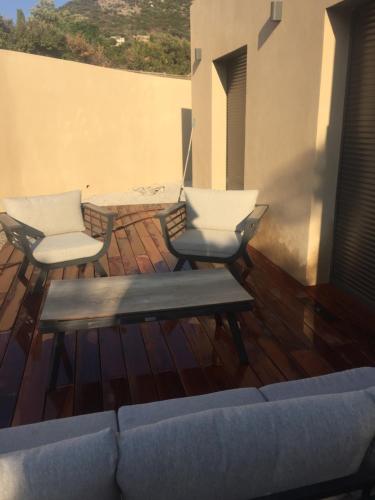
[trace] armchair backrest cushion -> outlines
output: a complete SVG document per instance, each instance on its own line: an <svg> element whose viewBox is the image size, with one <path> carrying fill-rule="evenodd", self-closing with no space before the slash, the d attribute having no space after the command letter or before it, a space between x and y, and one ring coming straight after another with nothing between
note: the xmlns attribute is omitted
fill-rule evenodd
<svg viewBox="0 0 375 500"><path fill-rule="evenodd" d="M258 194L258 190L245 190L225 191L195 188L184 188L186 202L187 218L187 226L191 228L236 231L243 231L242 223L247 216L252 212L255 206Z"/></svg>
<svg viewBox="0 0 375 500"><path fill-rule="evenodd" d="M165 420L153 425L145 425L120 434L120 459L117 471L117 479L126 500L142 500L149 497L155 500L186 500L200 498L207 500L251 499L352 475L358 471L374 437L375 425L375 389L349 393L308 397L276 402L269 402L246 406L210 410Z"/></svg>
<svg viewBox="0 0 375 500"><path fill-rule="evenodd" d="M3 200L7 214L17 220L42 232L47 236L66 233L84 231L85 229L81 207L81 194L78 190L59 194L39 196L11 198L6 198Z"/></svg>

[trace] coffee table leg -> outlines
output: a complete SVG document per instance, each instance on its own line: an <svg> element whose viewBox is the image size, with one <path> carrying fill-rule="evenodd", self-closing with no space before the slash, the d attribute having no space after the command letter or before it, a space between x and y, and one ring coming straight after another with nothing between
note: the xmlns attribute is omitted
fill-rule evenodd
<svg viewBox="0 0 375 500"><path fill-rule="evenodd" d="M217 313L218 314L215 314L216 329L217 329L223 326L223 320L221 315Z"/></svg>
<svg viewBox="0 0 375 500"><path fill-rule="evenodd" d="M64 346L64 341L65 333L57 333L54 345L52 361L52 366L50 374L49 390L54 390L56 389L58 373L61 358Z"/></svg>
<svg viewBox="0 0 375 500"><path fill-rule="evenodd" d="M249 360L243 341L241 331L238 324L235 314L231 312L232 313L227 313L228 322L232 333L233 338L239 357L241 364L249 364Z"/></svg>

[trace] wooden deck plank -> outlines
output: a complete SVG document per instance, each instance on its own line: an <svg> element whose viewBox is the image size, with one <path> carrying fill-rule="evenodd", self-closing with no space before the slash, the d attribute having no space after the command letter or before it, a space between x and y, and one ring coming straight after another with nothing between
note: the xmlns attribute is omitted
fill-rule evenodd
<svg viewBox="0 0 375 500"><path fill-rule="evenodd" d="M19 263L22 259L22 255L21 252L7 244L2 250L0 257L0 264L5 268L0 270L0 306L2 305L10 288L12 282L14 278L17 273L19 267Z"/></svg>
<svg viewBox="0 0 375 500"><path fill-rule="evenodd" d="M56 389L47 391L43 419L46 420L57 418L69 417L73 415L74 409L74 401L75 389L74 385L75 379L77 336L75 331L65 332L62 358L59 367L57 378ZM50 274L49 278L54 279L74 279L94 276L92 264L88 264L83 272L79 271L77 267L71 266L63 270L59 269L53 270Z"/></svg>
<svg viewBox="0 0 375 500"><path fill-rule="evenodd" d="M158 323L141 324L141 329L150 364L151 369L155 379L160 400L181 397L185 395L184 389L179 377L178 373Z"/></svg>
<svg viewBox="0 0 375 500"><path fill-rule="evenodd" d="M101 411L103 408L102 394L101 373L98 334L98 330L91 330L87 331L77 331L77 354L76 377L75 386L76 386L74 410L74 414L86 414Z"/></svg>
<svg viewBox="0 0 375 500"><path fill-rule="evenodd" d="M32 294L28 291L22 293L25 297L18 313L2 362L0 369L0 428L10 426L11 424L19 392L30 347L38 316L42 298L40 294ZM30 288L32 288L37 278L37 273L33 273L30 279ZM16 287L21 286L25 286L17 284ZM11 313L13 315L13 309Z"/></svg>
<svg viewBox="0 0 375 500"><path fill-rule="evenodd" d="M154 401L159 399L155 380L153 376L139 325L130 325L125 328L121 328L121 335L127 369L131 398L133 404L144 403Z"/></svg>
<svg viewBox="0 0 375 500"><path fill-rule="evenodd" d="M16 276L23 255L7 244L0 251L0 427L115 408L125 404L141 403L238 387L257 387L263 384L312 376L364 365L375 366L375 315L354 298L328 284L305 288L254 249L250 249L255 266L247 280L247 287L256 299L254 312L241 314L240 321L250 359L250 366L240 366L228 327L217 328L213 318L205 317L170 322L154 323L117 328L66 333L64 357L59 368L56 390L46 391L52 345L51 335L40 337L35 328L42 298L31 294ZM100 261L110 276L132 275L142 273L164 273L173 270L176 260L167 250L156 215L165 205L114 207L120 217L116 222L109 251ZM82 269L72 267L51 272L47 280L94 278L93 264ZM33 284L39 274L30 267L27 273ZM200 270L213 267L202 263Z"/></svg>
<svg viewBox="0 0 375 500"><path fill-rule="evenodd" d="M100 349L101 371L103 399L103 409L106 410L116 409L131 402L129 384L128 382L124 356L122 348L121 336L119 328L104 328L99 330L99 343Z"/></svg>
<svg viewBox="0 0 375 500"><path fill-rule="evenodd" d="M0 366L1 366L4 355L9 341L11 335L11 331L8 331L4 332L0 332Z"/></svg>

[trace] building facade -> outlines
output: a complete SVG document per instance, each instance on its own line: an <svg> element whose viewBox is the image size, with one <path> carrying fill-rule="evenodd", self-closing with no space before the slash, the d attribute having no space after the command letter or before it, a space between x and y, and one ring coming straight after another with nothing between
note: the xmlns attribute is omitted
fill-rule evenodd
<svg viewBox="0 0 375 500"><path fill-rule="evenodd" d="M196 125L193 152L193 178L196 186L224 189L260 189L259 202L270 204L270 210L256 239L256 247L302 283L313 284L335 280L345 288L353 288L350 275L363 276L375 261L364 262L361 247L367 251L374 242L375 232L368 226L361 228L362 233L340 256L341 246L351 239L350 233L342 235L339 227L351 204L356 212L352 227L360 227L364 220L363 213L375 218L375 205L369 198L366 186L343 186L340 177L345 165L345 144L353 146L354 164L362 156L361 169L367 174L367 185L375 186L375 92L366 92L366 87L375 90L375 2L358 0L284 0L275 7L283 6L281 20L272 20L270 0L194 0L191 11L192 35L192 85L193 115ZM369 283L354 291L370 302L375 287L373 274ZM352 104L348 95L352 86L357 93ZM368 143L363 160L363 136ZM352 192L352 201L344 196L348 189ZM349 133L354 122L356 137ZM373 232L369 241L362 234ZM364 80L356 85L359 76Z"/></svg>

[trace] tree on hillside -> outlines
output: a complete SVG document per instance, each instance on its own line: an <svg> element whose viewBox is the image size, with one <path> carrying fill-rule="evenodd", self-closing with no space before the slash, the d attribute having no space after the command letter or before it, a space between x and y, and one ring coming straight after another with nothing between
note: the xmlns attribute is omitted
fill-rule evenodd
<svg viewBox="0 0 375 500"><path fill-rule="evenodd" d="M17 9L16 18L16 27L17 31L21 32L22 31L26 28L26 18L24 13L22 9Z"/></svg>
<svg viewBox="0 0 375 500"><path fill-rule="evenodd" d="M31 9L30 18L31 20L50 23L55 23L58 19L58 12L55 6L54 0L39 0L37 5Z"/></svg>
<svg viewBox="0 0 375 500"><path fill-rule="evenodd" d="M26 19L22 10L18 10L16 23L0 18L0 48L19 51L111 67L144 71L178 74L188 74L190 70L190 45L186 37L189 22L187 12L191 0L124 0L128 6L138 8L125 15L116 15L103 11L96 0L72 0L62 8L57 9L53 0L39 0L37 4L31 11L30 17ZM112 36L124 35L125 43L118 46ZM136 34L149 34L147 40L137 39Z"/></svg>
<svg viewBox="0 0 375 500"><path fill-rule="evenodd" d="M0 49L11 49L12 47L12 42L11 40L13 27L13 23L9 20L5 19L1 16L0 17Z"/></svg>

